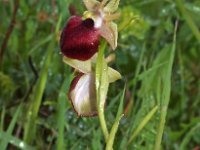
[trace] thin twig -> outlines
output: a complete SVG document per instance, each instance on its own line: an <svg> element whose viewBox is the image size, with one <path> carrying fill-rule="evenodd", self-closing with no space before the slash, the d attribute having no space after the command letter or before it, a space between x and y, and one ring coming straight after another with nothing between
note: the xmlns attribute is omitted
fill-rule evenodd
<svg viewBox="0 0 200 150"><path fill-rule="evenodd" d="M29 56L28 59L30 67L33 72L35 76L35 77L32 83L31 84L31 85L25 96L23 100L23 102L26 102L28 100L29 96L31 93L34 86L36 82L39 77L38 73L34 65L33 66L33 62L31 56Z"/></svg>
<svg viewBox="0 0 200 150"><path fill-rule="evenodd" d="M33 72L35 76L35 80L37 80L39 76L37 71L33 63L32 58L31 56L28 56L28 60L30 67Z"/></svg>
<svg viewBox="0 0 200 150"><path fill-rule="evenodd" d="M13 15L9 26L4 39L2 45L0 49L0 65L3 61L3 58L5 50L7 46L7 44L9 40L10 36L12 32L16 21L16 17L17 11L19 7L19 0L15 0L14 10L13 11Z"/></svg>

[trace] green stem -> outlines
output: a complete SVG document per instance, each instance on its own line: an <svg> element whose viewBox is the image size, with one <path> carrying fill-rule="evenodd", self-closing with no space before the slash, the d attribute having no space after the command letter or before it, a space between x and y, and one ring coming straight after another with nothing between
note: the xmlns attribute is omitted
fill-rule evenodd
<svg viewBox="0 0 200 150"><path fill-rule="evenodd" d="M98 113L101 126L104 136L104 137L107 142L109 134L108 131L106 123L104 114L104 110L102 109L98 109Z"/></svg>
<svg viewBox="0 0 200 150"><path fill-rule="evenodd" d="M99 49L97 61L96 68L96 89L97 97L97 101L98 107L97 105L98 111L99 119L104 136L104 137L107 142L109 134L106 123L104 113L104 102L102 102L106 96L105 88L109 88L107 87L105 87L102 80L103 80L102 78L104 71L105 68L106 70L107 65L104 65L104 51L106 46L106 42L102 42L100 47Z"/></svg>
<svg viewBox="0 0 200 150"><path fill-rule="evenodd" d="M193 33L200 44L200 32L198 28L187 11L185 8L183 3L182 0L176 0L177 5L181 12L184 18L191 29Z"/></svg>

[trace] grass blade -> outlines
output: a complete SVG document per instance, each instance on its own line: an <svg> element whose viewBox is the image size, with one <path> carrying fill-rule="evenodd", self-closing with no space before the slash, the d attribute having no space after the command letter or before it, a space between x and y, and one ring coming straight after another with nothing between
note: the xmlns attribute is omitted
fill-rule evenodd
<svg viewBox="0 0 200 150"><path fill-rule="evenodd" d="M34 150L36 149L32 147L26 144L26 143L19 139L13 136L12 135L5 132L0 132L0 139L5 139L9 142L7 143L10 143L14 145L22 150ZM1 146L2 149L0 150L4 150L3 149Z"/></svg>
<svg viewBox="0 0 200 150"><path fill-rule="evenodd" d="M58 119L57 123L58 131L57 148L59 150L66 149L66 144L64 142L64 137L65 121L65 114L67 109L66 106L67 105L66 98L66 92L68 91L69 87L69 81L71 80L71 76L70 78L66 78L66 80L64 81L59 94L58 101L58 109L57 107L58 113Z"/></svg>
<svg viewBox="0 0 200 150"><path fill-rule="evenodd" d="M106 150L111 150L113 146L114 141L116 133L117 132L120 121L124 114L122 114L123 110L123 104L125 92L125 87L122 94L122 95L120 99L120 104L118 108L118 110L115 121L111 129L111 131L109 135L107 143Z"/></svg>
<svg viewBox="0 0 200 150"><path fill-rule="evenodd" d="M0 131L3 131L4 127L4 122L5 114L6 110L5 107L3 107L1 113L1 118L0 127Z"/></svg>
<svg viewBox="0 0 200 150"><path fill-rule="evenodd" d="M155 106L146 116L136 129L133 133L129 141L128 142L129 145L137 136L140 132L150 120L154 115L158 109L158 106Z"/></svg>
<svg viewBox="0 0 200 150"><path fill-rule="evenodd" d="M49 45L47 49L48 49L47 54L44 60L45 60L43 66L39 80L38 80L35 88L33 92L34 94L32 98L32 103L28 112L27 117L28 118L27 122L25 126L24 139L26 143L31 143L34 138L35 134L35 132L37 116L41 102L44 91L46 84L46 83L48 76L48 69L50 65L52 56L53 55L53 51L55 46L55 39L53 36L52 40Z"/></svg>
<svg viewBox="0 0 200 150"><path fill-rule="evenodd" d="M17 120L18 117L22 107L22 105L20 105L17 109L17 110L11 121L11 123L10 123L8 128L6 132L7 135L12 135L12 133L16 124ZM9 142L9 139L8 139L4 137L3 140L2 140L0 145L1 149L1 150L5 150Z"/></svg>
<svg viewBox="0 0 200 150"><path fill-rule="evenodd" d="M161 143L164 130L165 122L166 120L167 110L170 98L171 86L171 79L173 63L175 54L176 44L176 35L178 24L178 22L176 22L175 27L173 41L173 43L170 55L169 62L166 69L167 69L163 86L163 93L161 97L162 100L160 108L161 112L160 117L160 121L158 129L158 132L155 143L155 150L160 150L161 148Z"/></svg>
<svg viewBox="0 0 200 150"><path fill-rule="evenodd" d="M199 123L191 129L184 137L183 141L182 142L180 145L180 150L186 150L186 146L189 142L193 134L199 129L200 129L200 123Z"/></svg>

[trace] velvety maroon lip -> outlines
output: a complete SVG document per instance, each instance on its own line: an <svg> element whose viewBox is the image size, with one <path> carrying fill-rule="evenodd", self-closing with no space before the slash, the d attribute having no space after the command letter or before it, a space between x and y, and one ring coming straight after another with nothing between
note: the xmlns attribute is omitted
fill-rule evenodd
<svg viewBox="0 0 200 150"><path fill-rule="evenodd" d="M89 59L98 51L99 41L100 36L99 33L98 29L95 29L94 26L94 22L93 20L89 18L85 20L81 20L83 19L79 16L71 16L69 20L62 33L60 42L61 50L64 56L74 59L80 60L84 61Z"/></svg>

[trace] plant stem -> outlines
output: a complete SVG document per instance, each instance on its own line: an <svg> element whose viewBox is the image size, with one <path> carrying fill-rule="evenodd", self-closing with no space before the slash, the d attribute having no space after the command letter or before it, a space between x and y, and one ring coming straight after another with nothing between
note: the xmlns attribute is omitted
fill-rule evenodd
<svg viewBox="0 0 200 150"><path fill-rule="evenodd" d="M97 61L96 68L96 88L97 100L97 104L99 119L104 136L104 137L107 142L109 134L106 123L104 113L104 106L106 95L107 95L108 85L107 86L108 82L104 77L104 75L107 71L106 72L107 64L105 64L104 56L104 52L106 45L107 44L103 41L99 49Z"/></svg>
<svg viewBox="0 0 200 150"><path fill-rule="evenodd" d="M107 142L109 134L108 131L106 123L104 114L104 110L102 109L98 109L98 113L101 126L104 136L104 137Z"/></svg>

